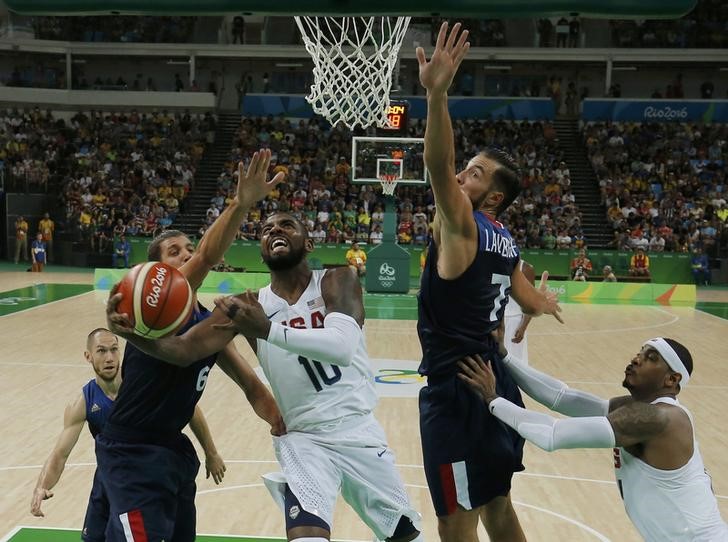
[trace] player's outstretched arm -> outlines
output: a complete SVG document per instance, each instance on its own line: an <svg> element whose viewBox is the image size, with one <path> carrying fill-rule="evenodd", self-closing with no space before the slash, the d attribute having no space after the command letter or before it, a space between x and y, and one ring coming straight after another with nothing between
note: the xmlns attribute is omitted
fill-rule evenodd
<svg viewBox="0 0 728 542"><path fill-rule="evenodd" d="M234 240L246 213L258 200L262 199L278 184L284 180L284 174L280 172L268 182L268 171L271 159L271 151L266 148L254 153L246 171L241 161L238 166L238 180L236 196L233 201L210 227L203 237L193 257L180 268L183 273L187 278L193 290L197 290L212 267L218 264Z"/></svg>
<svg viewBox="0 0 728 542"><path fill-rule="evenodd" d="M456 178L454 137L448 106L447 92L459 67L469 48L468 30L461 31L460 23L455 24L448 36L448 25L445 21L440 29L433 54L428 62L423 48L417 47L416 54L419 65L420 82L427 91L427 101L428 105L424 147L424 160L431 177L431 183L437 208L437 218L449 232L458 233L467 229L472 220L472 205L469 199L460 189Z"/></svg>
<svg viewBox="0 0 728 542"><path fill-rule="evenodd" d="M580 417L595 416L604 416L609 412L610 402L595 395L571 388L563 382L510 355L505 346L504 325L501 321L501 325L492 333L499 346L499 353L506 367L518 386L528 395L541 404L554 411L570 416ZM483 383L487 377L481 365L482 360L477 355L473 358L478 362L474 364L469 364L475 381L472 385L482 396L484 392Z"/></svg>
<svg viewBox="0 0 728 542"><path fill-rule="evenodd" d="M44 465L34 489L31 505L31 514L40 517L44 517L41 507L42 501L53 497L52 489L57 483L65 467L66 462L79 437L86 420L86 406L84 397L81 393L77 399L67 406L64 413L64 426L53 450Z"/></svg>
<svg viewBox="0 0 728 542"><path fill-rule="evenodd" d="M226 469L224 461L218 452L205 417L199 405L196 405L191 420L190 418L189 426L198 441L202 447L205 454L206 479L212 476L216 485L220 484L224 477Z"/></svg>
<svg viewBox="0 0 728 542"><path fill-rule="evenodd" d="M355 274L347 267L327 272L322 281L322 295L327 312L323 328L311 329L302 329L292 328L269 320L255 295L249 291L244 294L216 299L215 304L230 320L230 326L249 338L263 339L281 348L317 361L343 366L350 365L361 338L364 315L361 287Z"/></svg>
<svg viewBox="0 0 728 542"><path fill-rule="evenodd" d="M141 337L133 333L133 328L127 314L116 311L119 302L122 298L122 294L117 293L108 298L106 311L108 328L113 333L123 338L147 354L171 364L184 367L220 351L237 335L235 329L217 329L219 324L225 320L225 316L218 311L213 312L211 316L191 327L188 331L181 335L166 337L154 340Z"/></svg>
<svg viewBox="0 0 728 542"><path fill-rule="evenodd" d="M245 358L238 352L233 343L229 343L218 357L218 365L241 389L245 394L248 401L256 414L271 426L271 434L278 436L283 435L286 431L282 416L275 400L269 389L263 384Z"/></svg>
<svg viewBox="0 0 728 542"><path fill-rule="evenodd" d="M459 363L461 371L458 376L469 384L484 400L492 414L515 430L523 437L546 451L574 448L611 448L615 446L615 432L606 416L557 419L549 415L524 409L497 395L495 385L496 381L489 362L485 363L479 358L468 357Z"/></svg>

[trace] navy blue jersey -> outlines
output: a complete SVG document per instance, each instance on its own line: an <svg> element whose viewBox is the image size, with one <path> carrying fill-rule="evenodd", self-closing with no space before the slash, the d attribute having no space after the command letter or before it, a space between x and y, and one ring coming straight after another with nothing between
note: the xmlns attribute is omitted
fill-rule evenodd
<svg viewBox="0 0 728 542"><path fill-rule="evenodd" d="M175 440L181 431L189 422L205 387L208 375L217 358L217 353L194 363L187 367L180 367L149 356L127 341L122 368L122 381L113 411L102 434L112 439L154 443ZM200 305L198 310L180 332L181 334L191 327L209 316L210 312Z"/></svg>
<svg viewBox="0 0 728 542"><path fill-rule="evenodd" d="M85 400L86 410L86 419L90 432L94 438L100 433L105 425L114 404L114 401L106 395L97 383L95 379L91 379L87 384L83 386L82 391Z"/></svg>
<svg viewBox="0 0 728 542"><path fill-rule="evenodd" d="M498 222L475 210L473 215L477 225L478 235L478 248L474 261L461 276L453 280L446 280L439 277L437 270L437 249L434 240L430 242L418 300L418 333L424 355L418 372L424 375L448 376L457 372L458 368L455 362L465 356L494 350L497 345L489 333L498 327L510 294L510 278L519 260L519 251L508 231Z"/></svg>

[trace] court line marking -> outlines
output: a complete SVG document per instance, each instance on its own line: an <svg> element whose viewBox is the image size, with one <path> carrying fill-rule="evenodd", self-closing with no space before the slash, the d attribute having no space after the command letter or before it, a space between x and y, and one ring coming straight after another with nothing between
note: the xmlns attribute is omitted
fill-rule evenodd
<svg viewBox="0 0 728 542"><path fill-rule="evenodd" d="M596 537L599 540L603 542L611 542L611 540L594 529L584 524L579 521L554 511L537 506L528 504L517 500L512 500L513 504L528 508L533 509L558 518L576 526ZM410 487L428 490L427 486L412 484L404 484L406 487Z"/></svg>
<svg viewBox="0 0 728 542"><path fill-rule="evenodd" d="M728 320L719 316L713 314L703 310L701 310L697 308L693 308L694 312L698 313L702 315L706 315L719 320L723 322L724 323L728 323Z"/></svg>
<svg viewBox="0 0 728 542"><path fill-rule="evenodd" d="M19 525L14 528L6 535L2 538L0 538L0 542L7 542L22 529L38 530L69 531L76 531L80 532L80 529L74 528L70 528L56 527ZM281 540L281 537L243 534L222 534L196 533L196 536L205 536L223 538L255 538L267 540ZM336 539L331 542L366 542L368 541L340 539Z"/></svg>
<svg viewBox="0 0 728 542"><path fill-rule="evenodd" d="M548 509L513 500L513 503L519 506L532 509L555 517L573 525L583 530L592 535L602 542L611 542L611 540L591 527L577 520ZM258 484L248 484L232 486L201 491L198 491L197 495L234 490L241 488L264 487L264 484L260 483ZM408 484L404 483L405 487L427 490L428 486L416 484Z"/></svg>
<svg viewBox="0 0 728 542"><path fill-rule="evenodd" d="M643 326L615 328L572 331L542 332L536 332L530 331L528 336L553 336L576 335L582 335L608 333L616 333L649 330L669 326L679 321L681 316L675 315L658 307L648 306L640 306L670 316L671 320ZM398 335L411 335L412 330L402 329L394 329L383 327L371 330L380 333ZM623 307L626 305L606 305L612 307L616 306ZM365 325L365 335L367 329Z"/></svg>
<svg viewBox="0 0 728 542"><path fill-rule="evenodd" d="M1 538L0 537L0 542L7 542L19 532L23 527L24 526L16 526L16 527L11 530L11 531Z"/></svg>
<svg viewBox="0 0 728 542"><path fill-rule="evenodd" d="M43 307L47 307L54 304L74 299L81 296L92 294L94 290L89 291L78 294L46 303L44 303L23 309L4 315L0 315L0 318L5 318Z"/></svg>
<svg viewBox="0 0 728 542"><path fill-rule="evenodd" d="M514 476L520 476L561 480L611 485L616 485L616 482L612 480L602 480L589 478L541 473L523 472L517 472ZM275 460L258 460L236 459L224 459L226 464L269 464L276 465L279 463ZM19 465L17 466L0 466L0 471L26 470L35 469L41 469L44 465ZM66 464L66 468L86 467L96 467L96 463L84 462L82 463L70 463ZM423 465L411 464L395 464L396 468L425 470ZM217 492L225 490L226 488L210 488L212 489L198 491L198 494L204 494ZM238 486L230 486L227 489L238 487L242 488L247 487L255 487L263 484L247 484ZM715 494L716 498L728 500L728 495L723 495ZM4 542L1 538L0 542Z"/></svg>

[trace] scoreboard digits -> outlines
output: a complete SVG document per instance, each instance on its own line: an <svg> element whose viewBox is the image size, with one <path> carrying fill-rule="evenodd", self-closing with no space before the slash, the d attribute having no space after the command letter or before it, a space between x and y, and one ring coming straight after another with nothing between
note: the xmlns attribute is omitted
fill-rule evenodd
<svg viewBox="0 0 728 542"><path fill-rule="evenodd" d="M380 130L381 135L406 135L407 131L408 123L409 103L405 101L391 101L387 113L387 117L389 125L382 128Z"/></svg>

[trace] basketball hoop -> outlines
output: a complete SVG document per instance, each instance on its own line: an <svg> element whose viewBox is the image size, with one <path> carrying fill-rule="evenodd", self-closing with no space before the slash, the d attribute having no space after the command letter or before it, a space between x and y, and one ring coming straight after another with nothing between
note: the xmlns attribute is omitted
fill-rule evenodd
<svg viewBox="0 0 728 542"><path fill-rule="evenodd" d="M295 21L301 33L307 52L311 55L314 65L314 82L306 99L311 105L315 113L322 115L333 125L342 122L352 130L357 124L364 128L375 125L381 128L389 125L387 117L390 103L389 95L399 51L411 18L382 16L362 17L322 17L296 16Z"/></svg>
<svg viewBox="0 0 728 542"><path fill-rule="evenodd" d="M398 182L398 178L393 174L380 174L379 178L382 189L383 194L389 196L394 196L394 191Z"/></svg>

